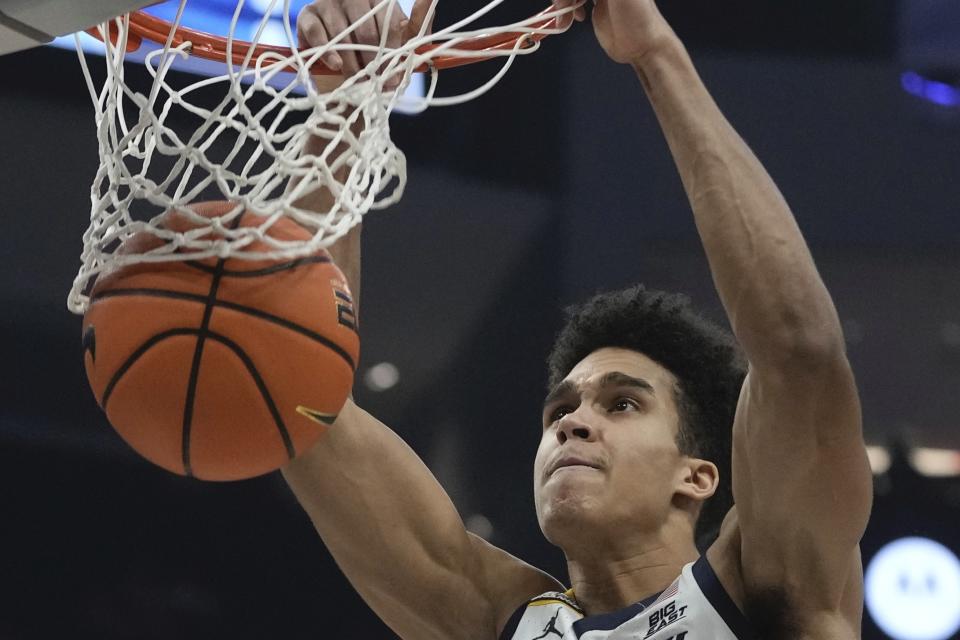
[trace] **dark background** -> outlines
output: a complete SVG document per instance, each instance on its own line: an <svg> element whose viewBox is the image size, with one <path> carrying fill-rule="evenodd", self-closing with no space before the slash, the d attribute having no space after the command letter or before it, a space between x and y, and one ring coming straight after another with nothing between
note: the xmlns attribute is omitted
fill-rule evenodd
<svg viewBox="0 0 960 640"><path fill-rule="evenodd" d="M466 520L488 519L493 542L564 579L562 556L542 539L534 515L530 477L545 379L543 362L566 305L594 292L642 281L654 288L683 290L711 317L723 320L683 191L652 113L631 70L606 61L585 24L545 42L541 52L520 60L497 89L470 104L393 120L394 138L408 156L410 181L405 199L391 211L371 214L365 232L362 376L369 367L385 360L399 368L399 385L379 393L357 384L358 400L410 442L445 485ZM0 277L3 379L0 436L0 639L92 637L105 638L392 638L346 583L278 474L227 485L178 478L139 459L109 428L86 385L80 351L79 320L64 308L88 216L88 190L97 162L91 106L73 53L43 48L0 58L0 199L4 220ZM960 111L927 103L902 91L899 75L910 68L948 78L960 65L953 35L960 39L960 12L947 1L808 0L779 2L674 0L661 5L692 50L699 69L724 111L767 166L794 208L843 320L863 399L868 443L960 449ZM891 472L877 478L876 514L863 545L867 556L893 535L926 534L960 551L960 482L922 478L897 459ZM445 92L477 86L492 71L484 65L443 75ZM471 4L443 6L438 24L466 14ZM540 5L516 2L505 10L507 18L527 16ZM885 638L865 616L865 638Z"/></svg>

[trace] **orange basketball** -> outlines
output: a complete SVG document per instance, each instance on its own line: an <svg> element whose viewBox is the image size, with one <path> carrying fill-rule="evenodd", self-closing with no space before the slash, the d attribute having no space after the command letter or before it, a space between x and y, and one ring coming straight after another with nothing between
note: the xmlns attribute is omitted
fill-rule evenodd
<svg viewBox="0 0 960 640"><path fill-rule="evenodd" d="M84 359L88 380L109 421L126 442L147 459L172 472L207 480L238 480L273 471L312 445L335 419L350 390L359 354L356 314L346 280L325 250L292 261L249 261L235 258L131 265L100 279L92 290L90 306L83 320ZM268 231L273 238L308 239L308 232L289 219L281 219ZM232 208L223 202L192 205L202 216L218 216ZM259 224L262 220L246 211L239 219L240 226ZM128 246L155 240L134 235Z"/></svg>

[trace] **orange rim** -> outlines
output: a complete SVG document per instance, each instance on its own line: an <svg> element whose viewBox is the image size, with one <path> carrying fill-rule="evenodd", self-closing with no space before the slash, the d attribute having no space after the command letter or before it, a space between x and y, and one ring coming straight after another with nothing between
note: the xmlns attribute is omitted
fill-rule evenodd
<svg viewBox="0 0 960 640"><path fill-rule="evenodd" d="M431 67L441 69L456 67L492 59L501 51L515 49L520 42L521 48L529 48L550 34L506 32L494 35L478 36L464 41L456 46L456 50L490 52L490 55L465 58L452 55L441 55L433 59L430 65L424 65L414 71L427 71ZM191 42L191 56L227 63L227 38L180 26L174 33L172 46L177 47L187 42ZM126 49L128 53L138 50L145 39L163 45L170 35L171 23L141 11L130 13L130 25ZM253 49L252 61L269 51L285 58L294 55L290 47L258 44L234 40L231 59L234 65L242 65L249 51ZM556 26L556 18L541 18L555 8L550 6L534 16L530 28L535 29L552 28ZM318 61L311 68L315 75L336 75L340 72L331 70ZM416 49L417 54L424 54L438 48L441 44L427 44ZM117 31L115 23L110 22L110 38L116 43ZM102 41L99 30L95 27L86 31ZM296 72L295 67L287 69Z"/></svg>

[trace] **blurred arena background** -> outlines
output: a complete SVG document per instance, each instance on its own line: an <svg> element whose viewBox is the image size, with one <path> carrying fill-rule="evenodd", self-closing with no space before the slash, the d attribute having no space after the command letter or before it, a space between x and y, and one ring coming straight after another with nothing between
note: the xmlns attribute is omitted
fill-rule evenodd
<svg viewBox="0 0 960 640"><path fill-rule="evenodd" d="M630 69L607 62L585 24L545 42L540 53L520 60L501 85L482 99L455 108L393 118L394 136L409 159L408 195L393 211L371 214L366 230L362 317L363 357L356 390L359 401L411 443L445 485L472 530L565 580L563 559L539 534L532 502L531 469L545 379L543 361L565 305L597 291L641 281L655 288L682 290L714 318L723 318L680 184L655 120ZM871 601L862 636L869 640L947 640L960 634L960 446L960 5L951 0L724 0L666 0L660 4L685 39L722 108L767 166L790 201L839 309L862 395L866 433L876 473L876 503L863 548ZM44 638L337 638L367 640L394 638L354 594L278 475L240 483L207 484L175 477L141 460L116 436L101 414L83 378L78 319L64 308L87 220L96 146L89 98L73 52L47 47L0 58L0 171L3 400L0 404L0 640ZM443 74L445 92L475 86L492 71L483 65ZM438 24L466 14L482 1L441 2ZM540 2L514 0L497 17L521 18L540 8ZM232 3L208 1L212 14ZM921 537L908 548L890 542Z"/></svg>

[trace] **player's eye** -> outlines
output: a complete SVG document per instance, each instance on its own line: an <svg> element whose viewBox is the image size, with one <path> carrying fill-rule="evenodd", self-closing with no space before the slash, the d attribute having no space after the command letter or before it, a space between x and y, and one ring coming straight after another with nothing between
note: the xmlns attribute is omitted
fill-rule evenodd
<svg viewBox="0 0 960 640"><path fill-rule="evenodd" d="M638 402L630 398L619 398L611 405L610 412L620 412L634 410L638 410L640 406Z"/></svg>
<svg viewBox="0 0 960 640"><path fill-rule="evenodd" d="M572 413L571 407L567 406L559 406L551 411L549 415L549 419L550 425L560 420L566 415Z"/></svg>

